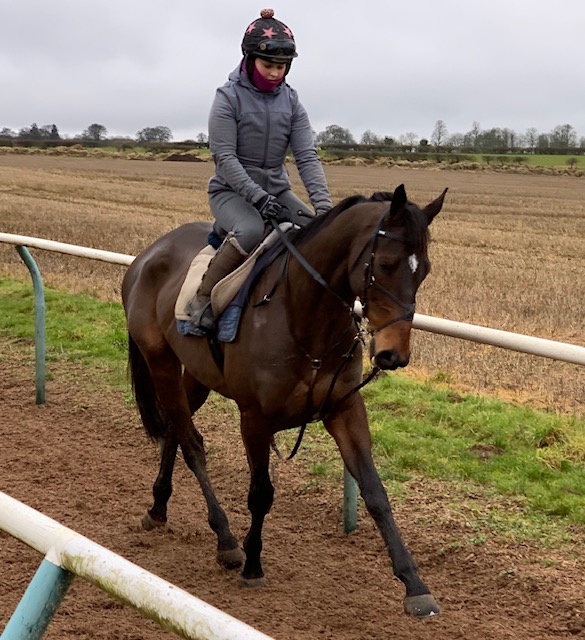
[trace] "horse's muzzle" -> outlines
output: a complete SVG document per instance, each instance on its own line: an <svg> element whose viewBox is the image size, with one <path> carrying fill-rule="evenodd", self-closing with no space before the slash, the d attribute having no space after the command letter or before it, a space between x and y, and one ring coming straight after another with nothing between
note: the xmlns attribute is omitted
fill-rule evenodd
<svg viewBox="0 0 585 640"><path fill-rule="evenodd" d="M395 370L395 369L408 366L409 361L409 357L404 358L395 350L384 350L377 353L373 358L373 363L383 370Z"/></svg>

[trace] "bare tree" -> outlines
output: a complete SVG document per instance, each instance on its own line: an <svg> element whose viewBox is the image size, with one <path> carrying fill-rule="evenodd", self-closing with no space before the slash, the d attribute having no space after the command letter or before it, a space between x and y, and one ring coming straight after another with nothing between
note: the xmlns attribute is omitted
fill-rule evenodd
<svg viewBox="0 0 585 640"><path fill-rule="evenodd" d="M435 125L431 138L431 142L434 146L439 147L444 143L448 136L448 132L446 124L443 120L438 120Z"/></svg>
<svg viewBox="0 0 585 640"><path fill-rule="evenodd" d="M418 144L419 137L417 133L413 132L408 132L401 135L399 138L400 143L405 147L410 147L408 148L414 149Z"/></svg>
<svg viewBox="0 0 585 640"><path fill-rule="evenodd" d="M479 121L473 121L471 130L466 134L465 144L469 146L476 147L477 145L478 138L481 132L481 127Z"/></svg>
<svg viewBox="0 0 585 640"><path fill-rule="evenodd" d="M461 133L454 133L449 136L447 140L448 145L452 147L463 147L465 144L466 136Z"/></svg>
<svg viewBox="0 0 585 640"><path fill-rule="evenodd" d="M30 127L25 127L20 129L18 135L20 139L36 140L40 140L42 136L39 128L37 124L33 123Z"/></svg>
<svg viewBox="0 0 585 640"><path fill-rule="evenodd" d="M363 134L361 138L361 144L368 145L377 145L381 144L381 138L375 134L370 130L366 130Z"/></svg>
<svg viewBox="0 0 585 640"><path fill-rule="evenodd" d="M317 144L355 144L355 140L349 130L337 125L330 125L326 127L325 131L319 133L316 137Z"/></svg>
<svg viewBox="0 0 585 640"><path fill-rule="evenodd" d="M558 148L564 149L576 146L577 142L577 135L575 129L569 124L556 126L550 134L551 146Z"/></svg>
<svg viewBox="0 0 585 640"><path fill-rule="evenodd" d="M542 133L538 135L537 146L541 149L548 149L551 145L551 136L548 134Z"/></svg>
<svg viewBox="0 0 585 640"><path fill-rule="evenodd" d="M42 139L57 140L62 139L59 133L58 128L55 124L48 124L39 128L40 135Z"/></svg>
<svg viewBox="0 0 585 640"><path fill-rule="evenodd" d="M538 140L538 130L533 127L526 129L524 139L527 147L533 150L537 146Z"/></svg>

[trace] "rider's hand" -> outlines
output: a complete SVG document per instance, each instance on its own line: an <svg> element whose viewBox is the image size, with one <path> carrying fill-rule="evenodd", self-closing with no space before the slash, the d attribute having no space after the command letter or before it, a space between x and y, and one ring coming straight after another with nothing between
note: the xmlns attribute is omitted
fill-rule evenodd
<svg viewBox="0 0 585 640"><path fill-rule="evenodd" d="M324 215L330 211L332 207L331 207L327 205L323 206L320 206L315 209L315 215L317 216Z"/></svg>
<svg viewBox="0 0 585 640"><path fill-rule="evenodd" d="M275 196L267 195L254 204L254 206L259 212L263 219L267 222L274 220L277 222L281 222L289 220L288 209L279 202Z"/></svg>

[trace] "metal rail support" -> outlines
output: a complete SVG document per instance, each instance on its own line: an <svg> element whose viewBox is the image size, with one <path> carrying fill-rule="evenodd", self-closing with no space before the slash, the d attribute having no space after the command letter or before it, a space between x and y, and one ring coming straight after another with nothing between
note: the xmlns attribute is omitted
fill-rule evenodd
<svg viewBox="0 0 585 640"><path fill-rule="evenodd" d="M25 246L20 245L15 248L28 268L32 278L34 293L35 329L35 372L36 404L45 404L46 365L45 363L46 349L45 306L44 286L40 272L34 260L28 250Z"/></svg>
<svg viewBox="0 0 585 640"><path fill-rule="evenodd" d="M45 558L29 584L20 602L1 635L0 640L39 640L44 634L48 626L74 578L74 575L49 561Z"/></svg>

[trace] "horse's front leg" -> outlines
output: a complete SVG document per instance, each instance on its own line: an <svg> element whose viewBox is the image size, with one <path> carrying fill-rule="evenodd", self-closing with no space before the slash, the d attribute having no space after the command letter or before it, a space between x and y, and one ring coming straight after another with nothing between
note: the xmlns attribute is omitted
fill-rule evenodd
<svg viewBox="0 0 585 640"><path fill-rule="evenodd" d="M419 576L416 564L403 542L398 528L395 522L387 495L373 462L371 451L371 440L364 403L360 395L356 395L344 404L344 408L325 421L325 426L336 442L348 470L358 483L362 497L382 536L392 562L394 574L404 583L406 590L404 606L406 612L417 617L424 617L438 614L440 609L430 591Z"/></svg>
<svg viewBox="0 0 585 640"><path fill-rule="evenodd" d="M246 558L240 581L242 586L253 587L264 586L266 582L261 562L262 542L262 530L265 518L273 503L274 489L270 479L269 468L270 445L272 434L261 418L254 417L243 413L241 427L243 441L246 449L250 473L250 484L248 496L248 507L251 514L251 524L244 541L243 546Z"/></svg>

